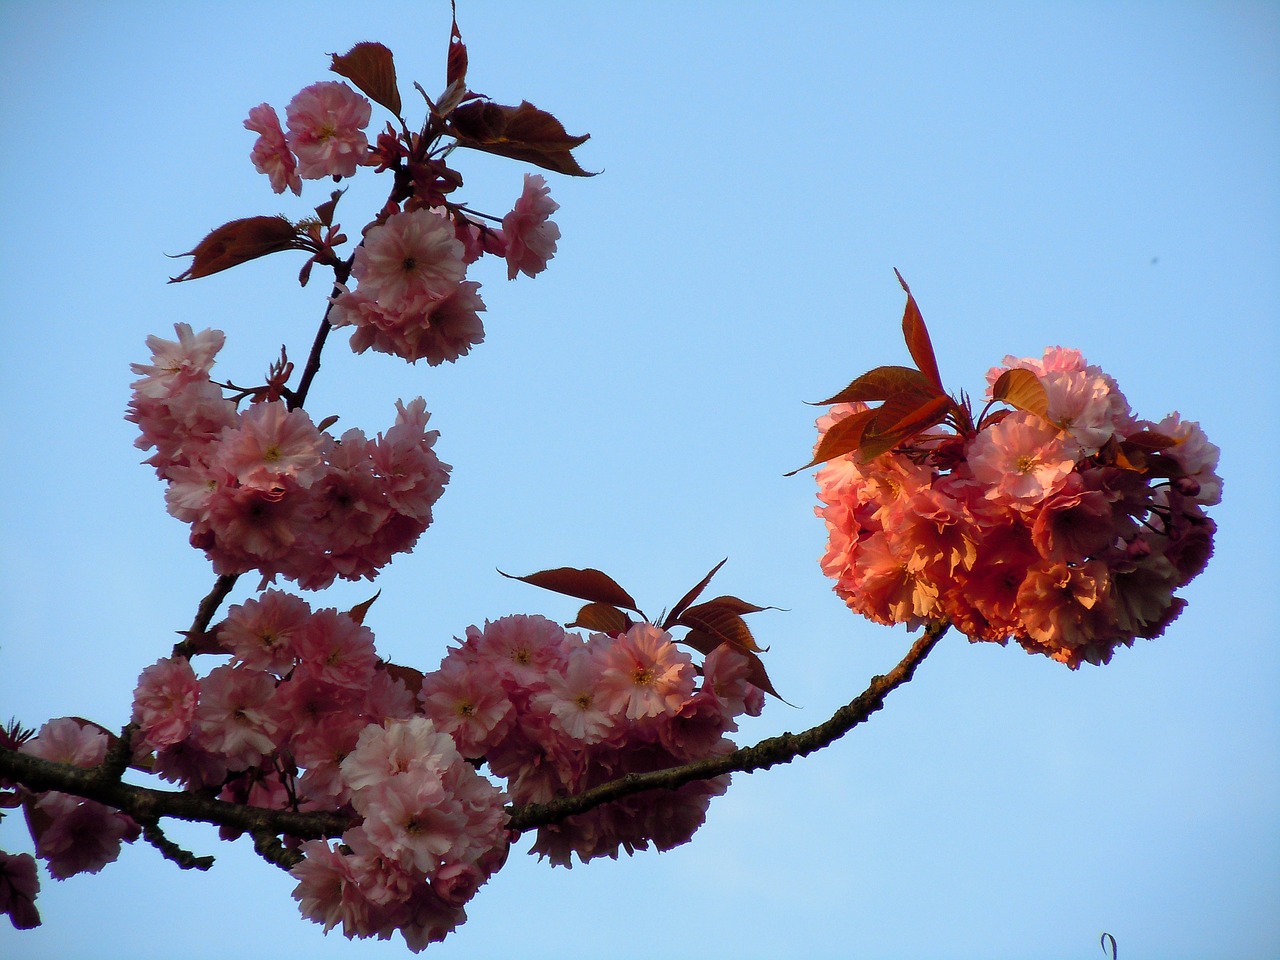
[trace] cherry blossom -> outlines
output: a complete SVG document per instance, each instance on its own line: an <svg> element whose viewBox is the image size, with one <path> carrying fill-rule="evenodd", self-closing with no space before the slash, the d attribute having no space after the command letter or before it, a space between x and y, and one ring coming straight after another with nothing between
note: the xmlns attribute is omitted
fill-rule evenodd
<svg viewBox="0 0 1280 960"><path fill-rule="evenodd" d="M370 103L341 81L322 81L306 87L291 100L286 109L288 131L286 138L288 146L297 157L297 175L304 179L352 176L358 166L365 161L368 151L368 141L363 131L371 117Z"/></svg>

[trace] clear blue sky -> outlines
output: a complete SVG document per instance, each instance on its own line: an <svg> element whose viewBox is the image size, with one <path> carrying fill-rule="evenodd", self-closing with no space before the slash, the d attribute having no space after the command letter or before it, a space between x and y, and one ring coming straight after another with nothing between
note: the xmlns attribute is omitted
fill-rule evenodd
<svg viewBox="0 0 1280 960"><path fill-rule="evenodd" d="M508 285L498 269L482 270L488 341L456 366L433 369L331 348L308 407L373 433L390 423L395 398L426 395L453 478L419 551L397 560L376 584L339 584L319 602L346 607L382 588L369 619L384 656L429 668L466 625L518 611L569 619L574 605L496 575L570 564L607 569L648 609L667 606L723 556L722 591L787 609L755 618L776 686L797 709L774 703L742 732L744 742L818 722L900 658L910 637L853 618L816 566L823 541L810 476L782 477L809 457L815 400L873 365L901 362L899 268L920 300L949 387L979 391L990 364L1061 342L1114 374L1140 415L1197 418L1223 451L1218 551L1168 635L1076 673L1018 650L948 638L883 712L837 747L787 767L737 780L693 843L670 853L554 871L518 850L468 909L472 920L428 956L1089 958L1108 930L1126 959L1280 956L1280 661L1273 624L1277 579L1275 375L1280 319L1280 14L1273 3L459 3L473 87L504 103L526 98L592 137L579 157L599 178L551 181L563 239L547 274ZM182 321L229 332L219 372L252 381L284 344L300 359L322 311L322 288L297 289L284 256L193 284L166 286L182 252L219 222L263 212L301 216L325 190L277 198L248 162L247 109L326 78L327 54L371 38L395 50L406 103L442 86L448 3L80 4L0 3L0 85L6 148L0 155L0 260L6 268L0 374L8 468L0 512L0 713L32 724L70 713L122 725L138 671L167 651L212 582L122 420L132 362L145 359L144 338ZM172 834L219 861L210 875L183 874L141 843L98 876L43 883L43 930L22 936L0 923L0 955L10 958L402 956L400 943L350 943L298 918L288 876L200 826ZM520 163L460 157L468 201L501 215L520 191ZM363 173L344 202L347 226L373 210L383 183ZM0 824L0 848L30 849L20 818Z"/></svg>

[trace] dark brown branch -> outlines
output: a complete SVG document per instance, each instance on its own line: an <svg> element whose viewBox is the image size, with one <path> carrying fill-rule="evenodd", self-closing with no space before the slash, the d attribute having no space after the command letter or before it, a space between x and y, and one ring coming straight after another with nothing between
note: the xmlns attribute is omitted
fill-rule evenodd
<svg viewBox="0 0 1280 960"><path fill-rule="evenodd" d="M144 838L155 847L167 859L175 863L182 869L209 870L215 861L213 856L197 857L169 839L160 828L157 821L152 820L142 823L142 830Z"/></svg>
<svg viewBox="0 0 1280 960"><path fill-rule="evenodd" d="M574 796L557 799L544 804L530 804L511 808L508 828L517 832L560 821L608 802L650 789L675 789L687 783L735 772L749 773L806 756L831 744L882 708L888 693L911 679L917 666L932 650L949 626L945 621L929 624L904 658L886 675L873 677L866 690L848 704L838 709L829 720L798 734L786 733L725 755L653 772L627 775Z"/></svg>
<svg viewBox="0 0 1280 960"><path fill-rule="evenodd" d="M59 791L96 801L127 813L140 823L154 822L163 817L213 824L248 833L286 834L301 838L337 837L352 824L350 818L336 813L318 812L305 813L256 807L219 800L184 791L159 790L121 782L104 776L98 769L71 766L0 748L0 779L19 783L33 791Z"/></svg>
<svg viewBox="0 0 1280 960"><path fill-rule="evenodd" d="M201 645L211 621L219 606L231 591L239 575L225 574L218 577L212 589L201 602L191 628L186 633L183 640L173 647L172 656L188 658L202 649Z"/></svg>

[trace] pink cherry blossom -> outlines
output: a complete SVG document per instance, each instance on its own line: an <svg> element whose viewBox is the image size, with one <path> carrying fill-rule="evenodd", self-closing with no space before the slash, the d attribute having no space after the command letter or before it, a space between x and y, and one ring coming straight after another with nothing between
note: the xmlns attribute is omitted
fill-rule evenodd
<svg viewBox="0 0 1280 960"><path fill-rule="evenodd" d="M199 683L187 659L171 657L160 660L143 670L134 693L132 720L139 726L140 744L149 749L171 746L185 739L192 730L199 693Z"/></svg>
<svg viewBox="0 0 1280 960"><path fill-rule="evenodd" d="M463 258L464 250L448 220L428 210L420 209L391 215L384 223L369 229L364 242L356 251L351 273L359 282L359 291L387 310L398 310L423 298L434 299L447 295L464 277L466 268Z"/></svg>
<svg viewBox="0 0 1280 960"><path fill-rule="evenodd" d="M42 725L36 736L24 742L19 749L23 753L56 762L82 767L91 767L101 762L105 756L108 748L108 737L102 730L73 718L57 718L48 721Z"/></svg>
<svg viewBox="0 0 1280 960"><path fill-rule="evenodd" d="M122 842L133 842L141 833L140 827L132 818L102 804L57 792L41 794L34 804L30 817L37 856L44 860L51 876L60 880L81 873L95 873L119 857Z"/></svg>
<svg viewBox="0 0 1280 960"><path fill-rule="evenodd" d="M297 172L297 161L289 148L276 111L269 104L264 103L250 109L248 117L244 122L244 128L259 134L251 153L251 159L256 170L269 176L273 191L280 194L288 187L296 196L301 194L301 179Z"/></svg>
<svg viewBox="0 0 1280 960"><path fill-rule="evenodd" d="M987 498L1020 510L1031 509L1060 487L1076 465L1070 449L1057 428L1031 413L1016 411L982 432L971 442L968 454L968 465L975 480L988 486Z"/></svg>
<svg viewBox="0 0 1280 960"><path fill-rule="evenodd" d="M214 465L226 470L241 486L261 490L278 489L287 478L303 488L309 487L324 474L325 468L321 454L321 436L306 411L289 409L283 400L251 404L240 416L236 428L225 430L219 441Z"/></svg>
<svg viewBox="0 0 1280 960"><path fill-rule="evenodd" d="M363 131L371 117L370 103L341 81L324 81L307 86L291 100L286 109L288 132L286 138L288 146L297 157L297 173L303 179L317 179L329 176L352 176L368 155L368 141Z"/></svg>
<svg viewBox="0 0 1280 960"><path fill-rule="evenodd" d="M280 725L268 707L276 688L275 678L263 671L226 665L214 668L201 682L201 692L195 720L200 745L205 749L223 756L233 770L245 769L253 766L276 748L275 735Z"/></svg>
<svg viewBox="0 0 1280 960"><path fill-rule="evenodd" d="M631 628L602 654L602 668L599 688L601 700L608 710L623 713L630 720L677 713L693 692L695 674L690 657L672 643L670 635L651 624L640 623Z"/></svg>
<svg viewBox="0 0 1280 960"><path fill-rule="evenodd" d="M505 254L508 265L508 278L513 280L519 271L532 278L545 269L548 261L554 257L560 233L558 226L547 218L559 208L559 204L551 200L545 178L538 174L525 174L523 191L512 211L504 217L502 231L505 242Z"/></svg>
<svg viewBox="0 0 1280 960"><path fill-rule="evenodd" d="M169 396L185 383L207 379L216 357L225 342L224 332L208 328L196 334L187 323L176 323L174 327L178 341L169 341L153 335L146 337L146 344L153 352L152 364L131 364L132 371L143 376L133 384L134 393L149 398L161 398Z"/></svg>
<svg viewBox="0 0 1280 960"><path fill-rule="evenodd" d="M33 929L41 924L39 912L34 902L39 892L39 880L35 860L29 853L11 854L0 851L0 914L8 915L14 927L19 930Z"/></svg>
<svg viewBox="0 0 1280 960"><path fill-rule="evenodd" d="M296 663L294 646L311 613L311 609L305 600L278 590L266 590L256 598L251 598L230 607L218 633L219 642L245 666L279 675L287 673Z"/></svg>

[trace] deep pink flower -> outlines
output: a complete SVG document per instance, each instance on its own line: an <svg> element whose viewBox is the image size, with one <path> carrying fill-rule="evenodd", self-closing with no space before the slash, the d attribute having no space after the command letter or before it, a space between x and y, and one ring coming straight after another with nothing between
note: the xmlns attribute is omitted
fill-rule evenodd
<svg viewBox="0 0 1280 960"><path fill-rule="evenodd" d="M335 687L362 690L368 687L378 661L372 631L346 614L331 608L314 611L300 632L295 645L300 674Z"/></svg>
<svg viewBox="0 0 1280 960"><path fill-rule="evenodd" d="M1100 553L1113 545L1119 537L1109 498L1102 491L1085 489L1084 484L1078 480L1078 475L1073 475L1070 482L1058 493L1045 500L1037 510L1032 528L1032 540L1044 558L1057 561L1078 562Z"/></svg>
<svg viewBox="0 0 1280 960"><path fill-rule="evenodd" d="M32 929L42 924L35 902L39 889L39 880L35 859L27 853L12 855L0 850L0 914L8 915L14 927L19 930Z"/></svg>
<svg viewBox="0 0 1280 960"><path fill-rule="evenodd" d="M509 728L512 718L512 705L500 683L495 683L490 672L482 666L469 663L457 656L447 656L438 670L425 675L418 695L425 714L433 720L437 728L452 735L463 757L476 758L484 756L490 744L498 742Z"/></svg>
<svg viewBox="0 0 1280 960"><path fill-rule="evenodd" d="M297 161L289 148L276 111L270 105L263 103L251 109L244 123L245 128L259 134L251 153L251 159L256 170L269 176L273 191L280 194L288 187L296 196L301 194L301 179L297 172Z"/></svg>
<svg viewBox="0 0 1280 960"><path fill-rule="evenodd" d="M1109 573L1101 561L1091 560L1078 566L1042 561L1032 566L1018 592L1018 606L1028 637L1018 640L1032 652L1041 652L1075 669L1083 659L1094 663L1108 659L1118 634Z"/></svg>
<svg viewBox="0 0 1280 960"><path fill-rule="evenodd" d="M276 679L268 673L247 668L225 665L215 668L201 682L201 693L196 715L199 742L202 747L226 758L232 770L248 769L276 749L275 736L280 725L268 707L276 687Z"/></svg>
<svg viewBox="0 0 1280 960"><path fill-rule="evenodd" d="M133 842L142 833L138 824L125 814L96 802L60 793L44 793L33 805L30 818L37 856L44 860L51 875L60 880L81 873L96 873L119 856L122 842Z"/></svg>
<svg viewBox="0 0 1280 960"><path fill-rule="evenodd" d="M245 666L282 675L293 667L296 659L294 646L311 613L310 605L300 597L271 589L230 608L218 632L218 642Z"/></svg>
<svg viewBox="0 0 1280 960"><path fill-rule="evenodd" d="M293 98L286 108L288 132L286 140L298 160L297 172L301 178L317 179L329 176L352 176L368 154L368 141L363 131L371 117L370 103L341 81L324 81L307 86Z"/></svg>
<svg viewBox="0 0 1280 960"><path fill-rule="evenodd" d="M548 261L554 257L560 233L558 226L547 219L560 206L549 197L549 190L544 177L538 174L525 174L523 191L512 211L504 217L502 231L505 242L505 255L508 265L508 278L513 280L519 271L532 278L545 269Z"/></svg>

